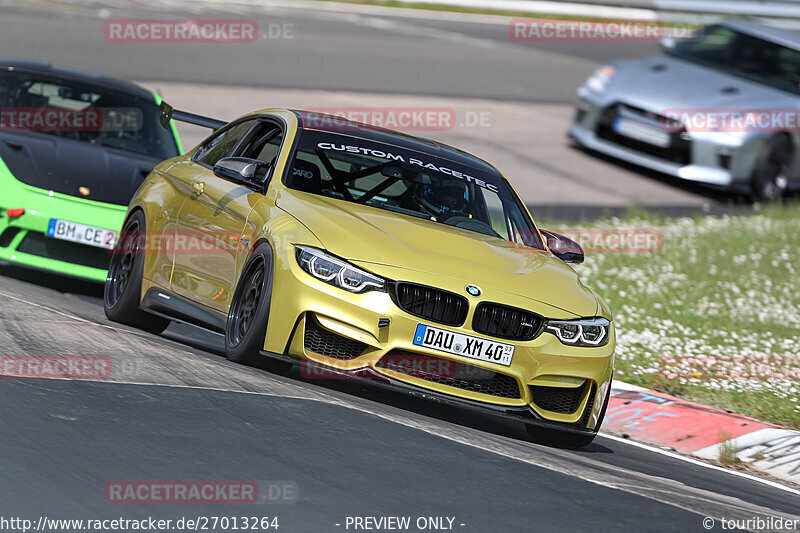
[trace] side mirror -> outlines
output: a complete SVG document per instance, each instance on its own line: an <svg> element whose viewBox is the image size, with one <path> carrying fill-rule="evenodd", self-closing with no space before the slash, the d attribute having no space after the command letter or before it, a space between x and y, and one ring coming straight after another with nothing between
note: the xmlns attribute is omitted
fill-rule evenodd
<svg viewBox="0 0 800 533"><path fill-rule="evenodd" d="M269 164L259 160L242 157L229 157L220 159L216 164L213 169L214 174L222 178L246 185L261 187L263 186L263 181L269 169Z"/></svg>
<svg viewBox="0 0 800 533"><path fill-rule="evenodd" d="M660 45L663 50L670 50L676 47L677 41L675 37L671 35L664 35L660 41Z"/></svg>
<svg viewBox="0 0 800 533"><path fill-rule="evenodd" d="M567 263L582 263L585 257L583 249L579 244L565 236L548 230L540 230L546 241L548 249L558 258Z"/></svg>

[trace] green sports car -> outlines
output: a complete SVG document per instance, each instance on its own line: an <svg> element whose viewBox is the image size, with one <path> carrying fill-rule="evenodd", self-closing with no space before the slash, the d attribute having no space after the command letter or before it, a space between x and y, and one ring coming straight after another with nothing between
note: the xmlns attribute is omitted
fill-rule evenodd
<svg viewBox="0 0 800 533"><path fill-rule="evenodd" d="M105 281L110 255L123 222L128 204L136 190L157 163L183 152L174 124L165 130L159 123L159 96L134 84L36 62L0 58L0 216L0 264L15 264L97 281Z"/></svg>

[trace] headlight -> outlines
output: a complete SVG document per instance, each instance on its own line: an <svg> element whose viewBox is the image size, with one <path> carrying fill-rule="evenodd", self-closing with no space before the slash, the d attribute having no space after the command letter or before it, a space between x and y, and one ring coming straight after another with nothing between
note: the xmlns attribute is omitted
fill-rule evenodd
<svg viewBox="0 0 800 533"><path fill-rule="evenodd" d="M604 318L593 318L589 319L569 320L562 321L556 320L548 320L545 326L545 330L551 332L565 345L587 347L596 347L603 346L608 343L610 330L610 321Z"/></svg>
<svg viewBox="0 0 800 533"><path fill-rule="evenodd" d="M300 267L314 277L330 284L353 293L360 293L372 290L385 290L385 280L358 268L342 260L332 256L318 249L304 246L296 246L296 259Z"/></svg>
<svg viewBox="0 0 800 533"><path fill-rule="evenodd" d="M596 70L586 81L585 85L588 89L597 94L601 95L605 93L608 84L615 74L615 68L609 65Z"/></svg>

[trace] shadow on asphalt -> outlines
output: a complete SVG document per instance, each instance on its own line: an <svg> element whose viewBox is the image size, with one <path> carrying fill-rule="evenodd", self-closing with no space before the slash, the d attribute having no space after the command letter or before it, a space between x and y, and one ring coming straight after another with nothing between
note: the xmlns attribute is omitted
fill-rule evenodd
<svg viewBox="0 0 800 533"><path fill-rule="evenodd" d="M350 379L314 379L301 375L299 367L295 366L285 376L311 385L318 386L364 399L370 400L409 412L485 432L521 441L532 442L542 446L556 448L558 447L545 442L533 441L522 423L500 418L494 416L460 408L456 406L443 405L412 397L402 392L396 392L375 386L371 386L368 380ZM577 453L613 453L613 451L595 441L585 448L578 450L568 450Z"/></svg>
<svg viewBox="0 0 800 533"><path fill-rule="evenodd" d="M102 282L97 282L61 275L54 272L31 269L9 265L2 265L0 268L0 275L10 278L44 287L62 293L68 293L95 298L102 298L104 286Z"/></svg>

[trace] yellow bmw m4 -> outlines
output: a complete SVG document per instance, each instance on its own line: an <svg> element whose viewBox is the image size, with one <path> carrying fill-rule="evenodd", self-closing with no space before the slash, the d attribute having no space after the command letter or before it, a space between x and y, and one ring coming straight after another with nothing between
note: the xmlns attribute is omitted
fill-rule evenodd
<svg viewBox="0 0 800 533"><path fill-rule="evenodd" d="M611 312L599 296L580 282L569 262L582 262L584 253L575 242L537 227L511 185L493 166L476 157L440 143L323 115L280 109L259 110L227 124L162 106L162 125L175 119L211 127L215 132L188 154L159 163L134 195L112 257L105 289L105 312L109 319L159 333L173 320L193 324L224 335L228 359L246 363L265 356L276 369L299 364L305 376L349 376L365 378L420 398L486 411L525 423L532 437L576 448L591 443L603 420L613 372L615 338Z"/></svg>

